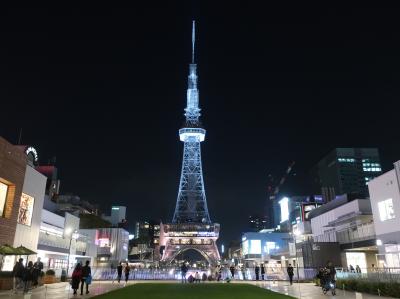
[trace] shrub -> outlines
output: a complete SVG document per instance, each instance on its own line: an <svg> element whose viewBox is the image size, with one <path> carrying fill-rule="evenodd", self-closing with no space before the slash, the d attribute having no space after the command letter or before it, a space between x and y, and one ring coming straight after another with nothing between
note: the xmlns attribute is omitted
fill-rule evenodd
<svg viewBox="0 0 400 299"><path fill-rule="evenodd" d="M51 269L50 269L46 271L46 275L53 276L55 275L55 271Z"/></svg>
<svg viewBox="0 0 400 299"><path fill-rule="evenodd" d="M379 294L382 296L388 296L398 298L400 298L400 282L381 282L373 281L362 279L338 279L337 282L337 288L342 289L353 291L378 295Z"/></svg>

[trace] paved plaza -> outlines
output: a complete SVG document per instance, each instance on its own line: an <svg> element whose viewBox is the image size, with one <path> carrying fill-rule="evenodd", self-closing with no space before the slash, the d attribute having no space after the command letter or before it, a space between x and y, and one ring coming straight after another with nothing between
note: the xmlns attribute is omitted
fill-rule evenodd
<svg viewBox="0 0 400 299"><path fill-rule="evenodd" d="M73 296L69 283L58 283L37 288L30 293L26 294L19 293L15 294L10 291L4 291L0 293L0 299L6 298L37 299L59 299L82 298L88 298L108 292L126 286L123 283L119 284L108 281L94 281L90 289L90 294L81 296ZM316 287L313 283L296 283L290 286L288 282L282 281L268 281L264 282L244 282L297 298L318 299L326 298L347 299L379 299L391 298L354 292L338 290L336 296L332 296L330 293L326 295L323 294L320 287ZM157 281L149 280L147 281L131 281L127 284L130 285L137 283L150 283L154 282L161 283L175 283L178 281ZM232 282L235 283L243 283L242 281ZM208 283L217 283L215 282L205 282Z"/></svg>

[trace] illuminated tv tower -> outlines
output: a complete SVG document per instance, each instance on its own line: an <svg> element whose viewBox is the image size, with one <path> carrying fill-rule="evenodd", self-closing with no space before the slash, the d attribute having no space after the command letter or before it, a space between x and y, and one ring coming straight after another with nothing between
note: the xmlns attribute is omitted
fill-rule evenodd
<svg viewBox="0 0 400 299"><path fill-rule="evenodd" d="M192 60L189 69L187 96L187 105L185 109L185 114L186 120L183 127L179 131L180 140L184 143L184 148L181 175L175 211L172 223L211 223L210 217L208 211L202 170L201 153L201 148L200 143L205 140L206 130L202 128L200 120L199 93L197 86L197 65L195 62L195 21L193 21L192 28Z"/></svg>

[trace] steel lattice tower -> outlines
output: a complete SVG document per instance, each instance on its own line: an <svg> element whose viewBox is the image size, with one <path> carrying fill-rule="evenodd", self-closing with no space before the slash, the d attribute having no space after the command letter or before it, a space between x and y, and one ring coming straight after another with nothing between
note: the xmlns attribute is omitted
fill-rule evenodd
<svg viewBox="0 0 400 299"><path fill-rule="evenodd" d="M189 67L188 85L187 94L187 105L185 109L185 114L186 120L183 127L179 131L180 140L184 143L183 157L180 182L175 211L172 223L211 223L210 217L208 211L202 170L201 153L201 148L200 144L205 138L206 130L202 128L200 120L199 93L197 86L197 65L195 62L195 21L193 21L192 28L192 61Z"/></svg>

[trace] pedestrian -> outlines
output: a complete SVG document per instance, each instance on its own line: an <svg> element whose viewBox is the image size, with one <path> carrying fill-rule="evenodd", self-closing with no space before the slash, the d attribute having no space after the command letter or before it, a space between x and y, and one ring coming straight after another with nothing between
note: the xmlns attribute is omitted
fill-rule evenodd
<svg viewBox="0 0 400 299"><path fill-rule="evenodd" d="M78 263L75 268L72 274L71 286L74 292L72 293L75 295L77 295L77 290L79 289L79 285L82 279L82 267L80 263ZM82 283L83 285L83 282Z"/></svg>
<svg viewBox="0 0 400 299"><path fill-rule="evenodd" d="M230 268L231 277L233 280L235 272L235 267L236 266L232 265L231 264Z"/></svg>
<svg viewBox="0 0 400 299"><path fill-rule="evenodd" d="M22 286L23 281L24 269L23 260L21 257L16 263L13 268L14 285L14 289L15 293L16 293L18 289Z"/></svg>
<svg viewBox="0 0 400 299"><path fill-rule="evenodd" d="M333 262L328 261L326 268L327 269L328 277L331 283L332 282L335 286L336 276L336 270L332 263Z"/></svg>
<svg viewBox="0 0 400 299"><path fill-rule="evenodd" d="M195 276L195 282L196 282L200 283L201 279L200 273L196 271Z"/></svg>
<svg viewBox="0 0 400 299"><path fill-rule="evenodd" d="M218 274L217 281L220 281L222 277L222 269L223 271L222 265L219 265L218 270Z"/></svg>
<svg viewBox="0 0 400 299"><path fill-rule="evenodd" d="M121 281L123 267L121 261L117 267L117 277L118 283L120 283L120 279Z"/></svg>
<svg viewBox="0 0 400 299"><path fill-rule="evenodd" d="M27 266L24 271L23 279L24 283L24 293L26 293L30 290L32 283L33 277L33 273L34 269L33 266L33 262L31 261L30 260Z"/></svg>
<svg viewBox="0 0 400 299"><path fill-rule="evenodd" d="M289 277L290 283L291 286L293 283L294 269L290 263L287 269L287 272Z"/></svg>
<svg viewBox="0 0 400 299"><path fill-rule="evenodd" d="M256 264L255 267L255 280L258 281L259 279L260 268L258 264Z"/></svg>
<svg viewBox="0 0 400 299"><path fill-rule="evenodd" d="M350 272L353 273L355 272L355 269L354 268L350 263L349 268Z"/></svg>
<svg viewBox="0 0 400 299"><path fill-rule="evenodd" d="M182 283L186 283L187 281L186 276L186 272L187 274L188 269L184 261L181 266L181 281Z"/></svg>
<svg viewBox="0 0 400 299"><path fill-rule="evenodd" d="M261 273L261 280L264 280L265 276L265 265L263 264L262 263L260 267Z"/></svg>
<svg viewBox="0 0 400 299"><path fill-rule="evenodd" d="M361 273L361 269L359 265L356 265L356 271L357 273Z"/></svg>
<svg viewBox="0 0 400 299"><path fill-rule="evenodd" d="M90 262L88 259L85 264L86 265L82 267L81 288L81 295L83 295L83 292L84 284L86 284L86 294L89 294L89 285L91 282L91 267L89 266Z"/></svg>
<svg viewBox="0 0 400 299"><path fill-rule="evenodd" d="M129 279L130 270L130 266L129 266L128 262L126 262L125 269L124 268L125 278L125 284L127 284Z"/></svg>
<svg viewBox="0 0 400 299"><path fill-rule="evenodd" d="M33 286L37 287L38 285L38 280L44 267L40 257L38 257L36 262L34 263L33 268L34 268L33 275Z"/></svg>

